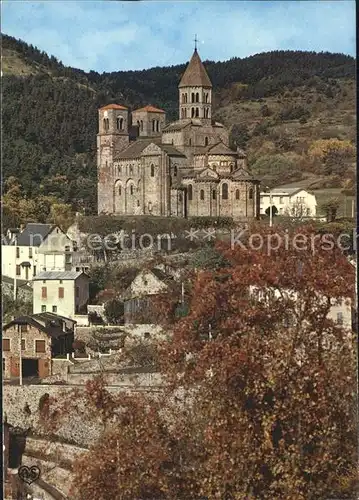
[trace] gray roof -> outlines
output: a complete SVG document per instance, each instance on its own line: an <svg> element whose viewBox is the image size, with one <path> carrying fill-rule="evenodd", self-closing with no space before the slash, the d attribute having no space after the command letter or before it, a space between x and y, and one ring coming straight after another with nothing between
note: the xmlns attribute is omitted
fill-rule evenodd
<svg viewBox="0 0 359 500"><path fill-rule="evenodd" d="M186 127L189 126L192 122L192 120L188 119L186 120L179 120L171 123L165 126L162 130L163 132L181 130Z"/></svg>
<svg viewBox="0 0 359 500"><path fill-rule="evenodd" d="M284 188L277 187L279 188L274 188L268 191L268 195L270 193L286 193L291 195L297 192L304 190L302 187L294 187L288 188L282 187Z"/></svg>
<svg viewBox="0 0 359 500"><path fill-rule="evenodd" d="M40 246L46 238L52 231L56 226L51 224L28 223L23 231L18 235L16 239L16 243L14 242L17 246Z"/></svg>
<svg viewBox="0 0 359 500"><path fill-rule="evenodd" d="M81 271L42 271L33 278L33 281L46 280L74 280L78 278L82 274L88 277L86 274Z"/></svg>
<svg viewBox="0 0 359 500"><path fill-rule="evenodd" d="M67 317L50 312L44 312L42 313L37 313L32 315L32 317L36 319L37 318L41 320L48 320L59 319L71 322L76 325L77 321Z"/></svg>
<svg viewBox="0 0 359 500"><path fill-rule="evenodd" d="M144 139L140 138L132 143L128 148L116 155L115 160L126 159L135 159L140 157L145 148L151 144L155 144L159 147L170 156L175 156L184 157L185 155L179 151L173 146L169 144L161 144L161 138L154 138Z"/></svg>
<svg viewBox="0 0 359 500"><path fill-rule="evenodd" d="M24 315L16 318L5 325L4 324L3 331L11 327L11 326L25 324L30 325L45 333L51 337L55 338L71 333L71 332L62 330L62 323L60 327L60 323L58 320L55 325L56 318L41 318L37 315L30 316L28 315ZM58 319L64 319L59 316ZM41 320L46 322L42 324ZM36 320L37 316L40 321ZM23 335L26 336L26 333Z"/></svg>
<svg viewBox="0 0 359 500"><path fill-rule="evenodd" d="M216 144L208 148L208 154L213 155L225 155L238 156L237 152L232 150L221 141Z"/></svg>
<svg viewBox="0 0 359 500"><path fill-rule="evenodd" d="M196 48L191 59L185 71L180 82L179 87L199 86L212 87L212 85L206 70L205 69Z"/></svg>
<svg viewBox="0 0 359 500"><path fill-rule="evenodd" d="M231 174L232 179L235 180L253 180L251 181L259 180L249 172L241 167L237 169Z"/></svg>
<svg viewBox="0 0 359 500"><path fill-rule="evenodd" d="M17 287L20 287L28 285L31 287L31 280L27 280L17 279L16 282ZM13 286L14 284L14 279L10 277L3 275L1 276L1 280L4 284L5 283L9 284Z"/></svg>

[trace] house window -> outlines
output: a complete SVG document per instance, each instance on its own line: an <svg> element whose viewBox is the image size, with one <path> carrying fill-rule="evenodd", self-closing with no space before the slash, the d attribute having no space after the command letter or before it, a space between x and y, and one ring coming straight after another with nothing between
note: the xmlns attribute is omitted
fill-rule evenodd
<svg viewBox="0 0 359 500"><path fill-rule="evenodd" d="M235 193L235 197L237 201L238 200L240 199L240 192L238 188Z"/></svg>
<svg viewBox="0 0 359 500"><path fill-rule="evenodd" d="M204 190L201 190L200 193L200 199L203 200L204 200Z"/></svg>
<svg viewBox="0 0 359 500"><path fill-rule="evenodd" d="M190 202L193 198L193 188L191 184L189 185L188 186L188 199Z"/></svg>
<svg viewBox="0 0 359 500"><path fill-rule="evenodd" d="M63 287L59 287L58 290L58 298L62 299L63 297L64 299L64 289Z"/></svg>
<svg viewBox="0 0 359 500"><path fill-rule="evenodd" d="M3 351L10 351L10 339L8 339L4 338L2 342L2 347Z"/></svg>
<svg viewBox="0 0 359 500"><path fill-rule="evenodd" d="M150 173L151 177L154 177L155 173L155 169L153 164L152 163L150 169L151 169Z"/></svg>
<svg viewBox="0 0 359 500"><path fill-rule="evenodd" d="M33 266L33 276L36 276L36 266Z"/></svg>
<svg viewBox="0 0 359 500"><path fill-rule="evenodd" d="M42 298L45 299L47 298L47 287L42 287Z"/></svg>
<svg viewBox="0 0 359 500"><path fill-rule="evenodd" d="M75 293L76 298L78 298L80 294L80 292L79 294L80 290L78 286L77 288L76 286Z"/></svg>
<svg viewBox="0 0 359 500"><path fill-rule="evenodd" d="M45 353L46 343L45 345L45 340L35 340L35 352L38 353Z"/></svg>
<svg viewBox="0 0 359 500"><path fill-rule="evenodd" d="M24 351L26 350L26 343L25 339L21 339L21 350Z"/></svg>
<svg viewBox="0 0 359 500"><path fill-rule="evenodd" d="M216 190L213 190L212 192L212 196L213 200L216 200Z"/></svg>
<svg viewBox="0 0 359 500"><path fill-rule="evenodd" d="M41 312L46 312L46 305L42 305L41 308Z"/></svg>
<svg viewBox="0 0 359 500"><path fill-rule="evenodd" d="M16 276L20 276L21 274L21 267L20 265L16 265Z"/></svg>
<svg viewBox="0 0 359 500"><path fill-rule="evenodd" d="M32 259L33 255L33 251L32 247L29 247L29 259Z"/></svg>
<svg viewBox="0 0 359 500"><path fill-rule="evenodd" d="M20 248L18 247L16 247L16 258L20 258Z"/></svg>
<svg viewBox="0 0 359 500"><path fill-rule="evenodd" d="M20 332L23 333L28 331L28 326L27 324L23 324L21 325L20 326Z"/></svg>
<svg viewBox="0 0 359 500"><path fill-rule="evenodd" d="M225 182L222 186L222 199L226 199L227 201L228 197L228 184L226 183Z"/></svg>
<svg viewBox="0 0 359 500"><path fill-rule="evenodd" d="M44 285L46 282L46 280L43 280ZM46 268L44 268L44 271L46 271Z"/></svg>
<svg viewBox="0 0 359 500"><path fill-rule="evenodd" d="M52 306L52 311L53 313L57 313L57 306L55 305Z"/></svg>
<svg viewBox="0 0 359 500"><path fill-rule="evenodd" d="M63 282L63 280L59 280L59 283L62 284Z"/></svg>
<svg viewBox="0 0 359 500"><path fill-rule="evenodd" d="M253 199L253 191L252 187L249 191L249 198L250 200Z"/></svg>
<svg viewBox="0 0 359 500"><path fill-rule="evenodd" d="M337 321L336 321L338 325L343 325L344 321L343 322L344 317L343 319L343 314L342 312L338 312L337 315Z"/></svg>

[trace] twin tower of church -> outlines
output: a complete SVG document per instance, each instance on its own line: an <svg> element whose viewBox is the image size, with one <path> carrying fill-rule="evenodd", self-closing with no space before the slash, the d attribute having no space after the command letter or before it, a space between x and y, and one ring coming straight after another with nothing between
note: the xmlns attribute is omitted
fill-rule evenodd
<svg viewBox="0 0 359 500"><path fill-rule="evenodd" d="M239 149L235 151L230 148L228 130L221 124L212 119L212 84L196 48L179 84L179 119L171 123L166 123L166 111L151 105L132 111L130 120L128 107L118 104L110 104L99 109L99 132L97 136L98 198L98 214L147 215L167 217L218 216L232 217L237 220L259 217L259 182L247 170L245 153Z"/></svg>

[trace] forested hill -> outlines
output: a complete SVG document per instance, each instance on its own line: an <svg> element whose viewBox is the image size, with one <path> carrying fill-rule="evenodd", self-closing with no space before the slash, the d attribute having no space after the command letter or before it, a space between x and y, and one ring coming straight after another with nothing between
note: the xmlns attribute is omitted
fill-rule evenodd
<svg viewBox="0 0 359 500"><path fill-rule="evenodd" d="M178 83L186 65L159 67L141 71L122 71L100 74L66 67L55 58L21 41L2 35L3 105L3 174L5 179L14 176L21 185L21 193L32 200L40 195L53 196L76 209L96 210L96 180L95 155L98 107L111 102L119 102L132 109L150 103L166 110L168 120L176 119L178 106ZM234 58L225 62L204 61L215 90L215 117L232 130L232 141L247 149L250 166L262 176L270 163L270 176L273 182L296 180L300 171L328 178L334 183L352 178L348 161L343 172L321 171L319 164L310 164L308 153L314 140L326 140L355 141L355 60L351 57L339 54L292 51L276 51L255 55L244 59Z"/></svg>

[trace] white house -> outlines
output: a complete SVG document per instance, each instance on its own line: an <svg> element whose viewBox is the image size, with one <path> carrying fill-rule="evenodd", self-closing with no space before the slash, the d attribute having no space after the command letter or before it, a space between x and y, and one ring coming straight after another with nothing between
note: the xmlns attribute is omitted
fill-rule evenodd
<svg viewBox="0 0 359 500"><path fill-rule="evenodd" d="M33 314L46 312L50 312L73 319L78 315L87 315L87 306L89 299L89 276L80 271L42 271L33 278Z"/></svg>
<svg viewBox="0 0 359 500"><path fill-rule="evenodd" d="M42 271L63 271L72 269L72 263L74 248L74 242L56 225L47 224L29 223L22 231L16 230L9 230L7 236L2 238L2 275L15 279L31 280L38 273Z"/></svg>
<svg viewBox="0 0 359 500"><path fill-rule="evenodd" d="M260 214L265 215L268 208L272 205L273 214L294 217L316 217L316 212L317 204L315 195L312 194L299 187L287 188L282 188L274 188L267 192L260 192Z"/></svg>

